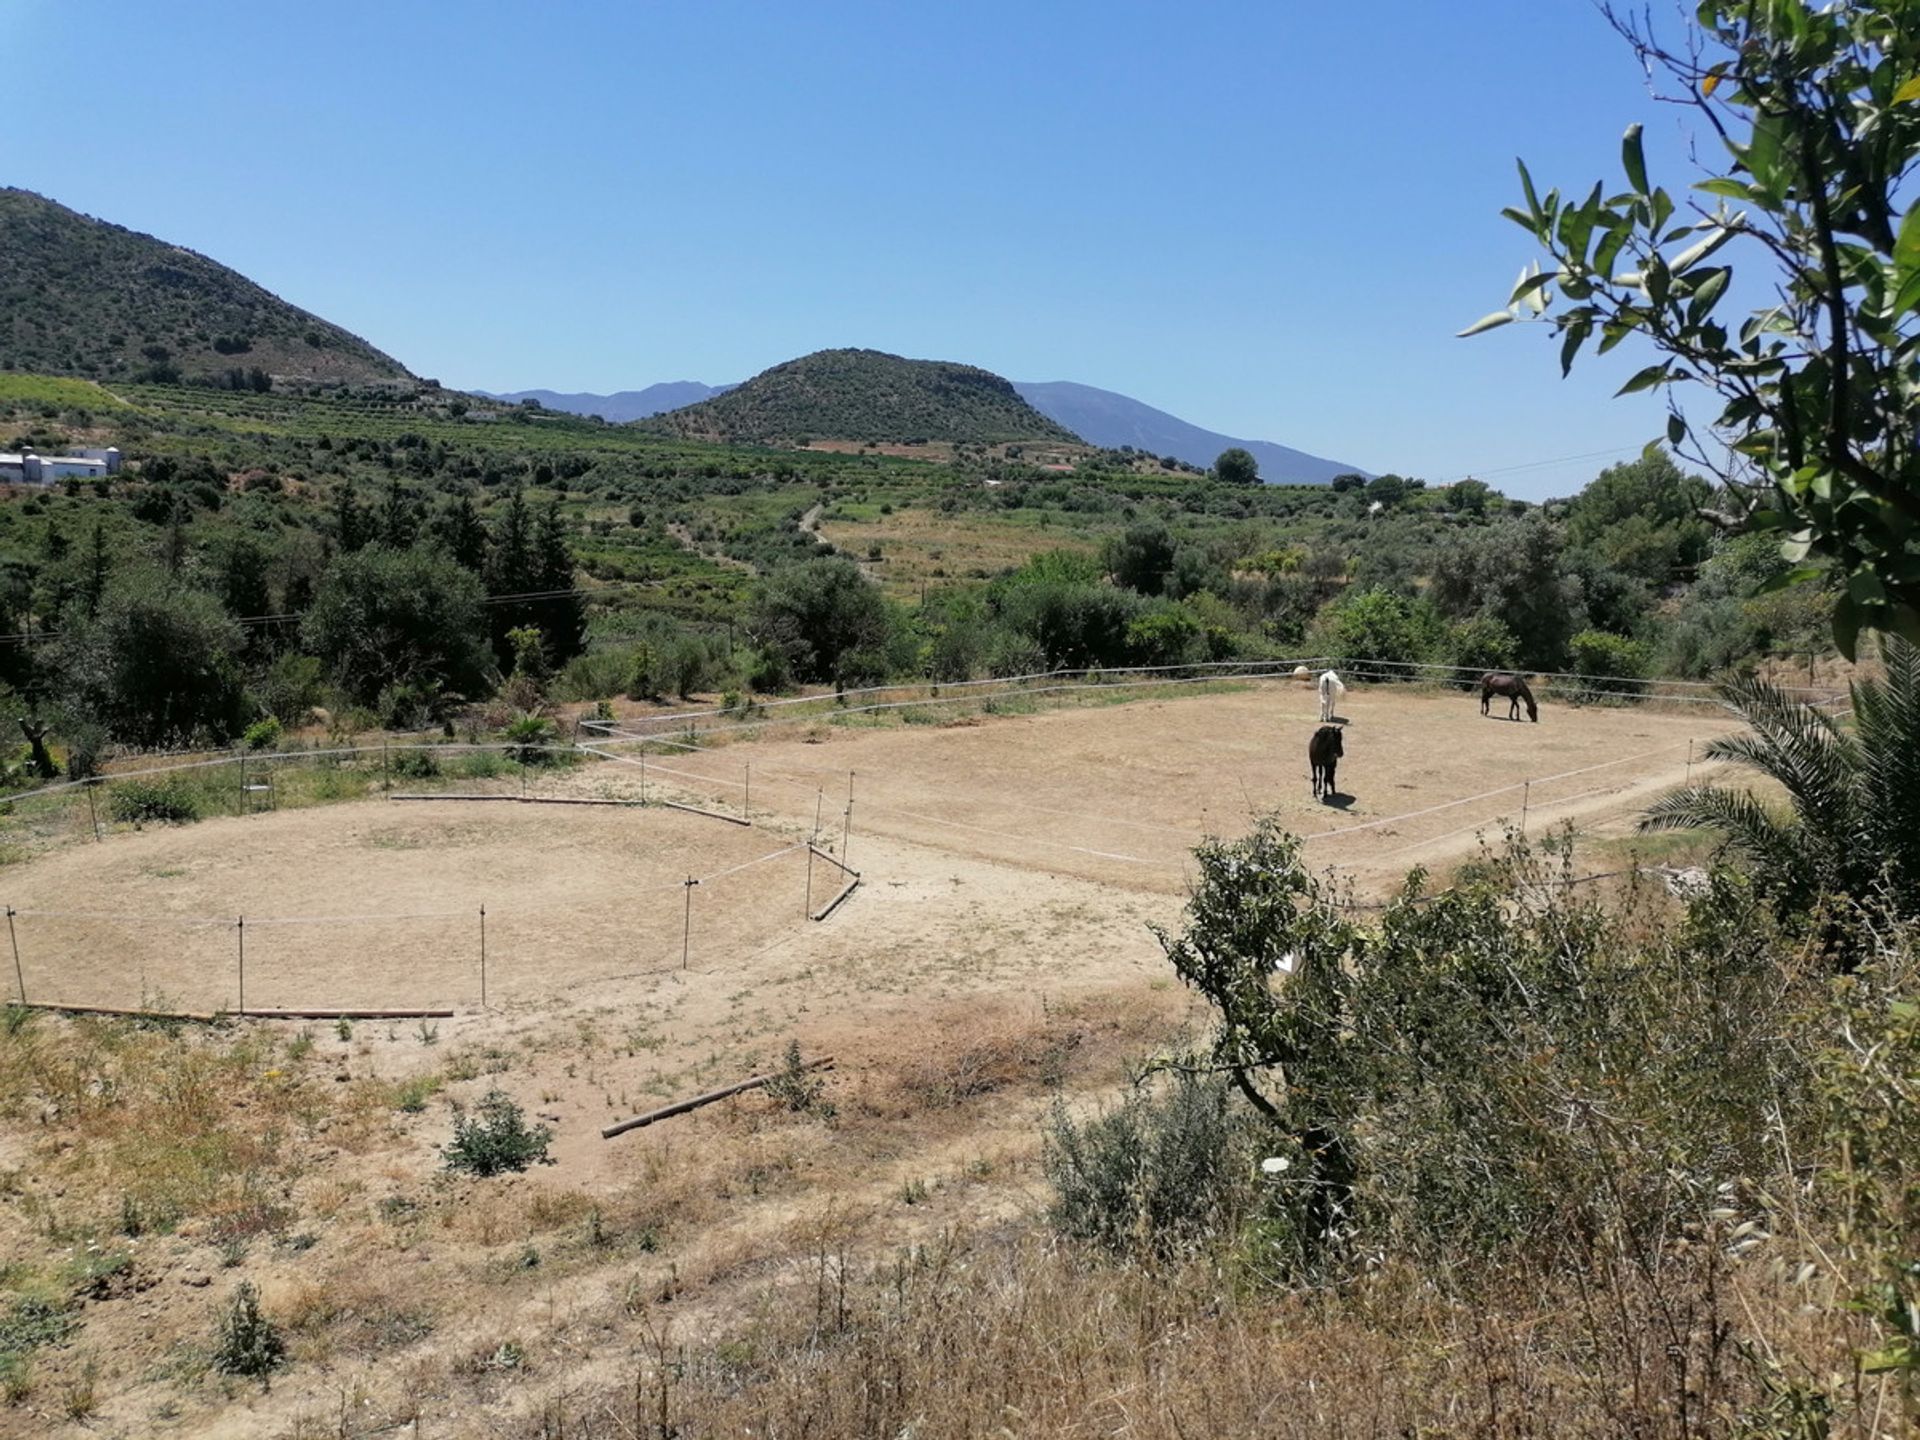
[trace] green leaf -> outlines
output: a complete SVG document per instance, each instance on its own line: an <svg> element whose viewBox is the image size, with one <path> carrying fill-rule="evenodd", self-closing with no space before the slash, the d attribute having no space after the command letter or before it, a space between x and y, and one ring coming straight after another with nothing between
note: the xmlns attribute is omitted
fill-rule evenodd
<svg viewBox="0 0 1920 1440"><path fill-rule="evenodd" d="M1718 267L1705 273L1704 277L1694 287L1691 298L1692 304L1692 323L1697 324L1705 317L1726 287L1731 275L1730 267Z"/></svg>
<svg viewBox="0 0 1920 1440"><path fill-rule="evenodd" d="M1687 423L1684 417L1677 413L1670 413L1667 418L1666 429L1668 443L1676 447L1685 441L1687 434Z"/></svg>
<svg viewBox="0 0 1920 1440"><path fill-rule="evenodd" d="M1457 333L1457 338L1470 337L1513 322L1517 318L1509 309L1490 313Z"/></svg>
<svg viewBox="0 0 1920 1440"><path fill-rule="evenodd" d="M1727 177L1717 177L1695 184L1693 188L1701 192L1738 200L1757 203L1763 198L1749 183Z"/></svg>
<svg viewBox="0 0 1920 1440"><path fill-rule="evenodd" d="M1526 302L1536 315L1546 308L1547 297L1543 292L1559 278L1557 272L1541 272L1537 264L1522 272L1510 296L1510 304L1515 305Z"/></svg>
<svg viewBox="0 0 1920 1440"><path fill-rule="evenodd" d="M1920 304L1920 203L1916 203L1908 211L1902 221L1893 252L1895 279L1894 318L1900 318Z"/></svg>
<svg viewBox="0 0 1920 1440"><path fill-rule="evenodd" d="M1642 139L1642 127L1637 121L1626 129L1622 144L1623 164L1628 178L1636 193L1645 195L1649 188Z"/></svg>
<svg viewBox="0 0 1920 1440"><path fill-rule="evenodd" d="M1668 364L1663 362L1645 367L1626 382L1616 393L1616 398L1648 390L1669 381L1670 377Z"/></svg>
<svg viewBox="0 0 1920 1440"><path fill-rule="evenodd" d="M1563 379L1569 374L1574 360L1580 348L1591 332L1591 324L1589 320L1582 319L1567 326L1564 335L1560 357Z"/></svg>
<svg viewBox="0 0 1920 1440"><path fill-rule="evenodd" d="M1894 93L1892 97L1892 103L1897 105L1907 103L1920 98L1920 76L1915 76L1902 84Z"/></svg>
<svg viewBox="0 0 1920 1440"><path fill-rule="evenodd" d="M1712 234L1685 250L1668 262L1669 268L1676 274L1682 273L1709 256L1731 240L1737 232L1730 228L1716 225Z"/></svg>
<svg viewBox="0 0 1920 1440"><path fill-rule="evenodd" d="M1516 164L1529 210L1536 219L1540 215L1541 207L1535 187L1524 161L1516 158Z"/></svg>

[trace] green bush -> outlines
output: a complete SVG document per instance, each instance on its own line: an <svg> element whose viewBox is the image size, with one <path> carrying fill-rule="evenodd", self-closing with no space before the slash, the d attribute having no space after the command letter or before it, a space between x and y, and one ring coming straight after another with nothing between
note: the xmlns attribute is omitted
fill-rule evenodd
<svg viewBox="0 0 1920 1440"><path fill-rule="evenodd" d="M285 1346L277 1330L259 1309L257 1288L249 1281L243 1281L237 1288L219 1322L212 1357L213 1368L227 1374L259 1378L269 1374L285 1361Z"/></svg>
<svg viewBox="0 0 1920 1440"><path fill-rule="evenodd" d="M445 1168L487 1178L508 1171L522 1171L547 1156L552 1131L544 1126L528 1127L522 1108L503 1092L493 1088L480 1101L473 1116L456 1110L453 1140L444 1148Z"/></svg>
<svg viewBox="0 0 1920 1440"><path fill-rule="evenodd" d="M419 746L409 746L391 752L391 769L394 776L410 779L427 779L439 776L441 772L438 758L430 748Z"/></svg>
<svg viewBox="0 0 1920 1440"><path fill-rule="evenodd" d="M1477 685L1479 675L1492 671L1511 671L1515 666L1518 647L1516 639L1504 624L1494 617L1482 615L1458 622L1449 627L1447 635L1447 662L1463 671L1453 682L1460 688L1468 689Z"/></svg>
<svg viewBox="0 0 1920 1440"><path fill-rule="evenodd" d="M555 758L549 748L555 741L555 726L547 718L535 715L523 715L511 722L503 732L513 748L508 752L514 760L523 765L546 765Z"/></svg>
<svg viewBox="0 0 1920 1440"><path fill-rule="evenodd" d="M155 781L135 779L115 782L109 789L109 810L115 820L138 825L148 822L190 824L201 817L199 797L178 781Z"/></svg>
<svg viewBox="0 0 1920 1440"><path fill-rule="evenodd" d="M1650 659L1645 646L1629 638L1597 630L1584 630L1573 636L1569 644L1572 668L1578 678L1566 683L1576 698L1626 697L1644 693L1647 687L1643 681L1650 670Z"/></svg>
<svg viewBox="0 0 1920 1440"><path fill-rule="evenodd" d="M1130 1095L1116 1108L1079 1124L1057 1105L1044 1133L1043 1166L1054 1190L1053 1221L1063 1232L1122 1254L1142 1249L1166 1256L1229 1228L1250 1205L1256 1160L1253 1130L1232 1106L1223 1081L1181 1075L1157 1096Z"/></svg>
<svg viewBox="0 0 1920 1440"><path fill-rule="evenodd" d="M282 737L282 726L278 719L270 715L248 726L242 735L242 743L249 751L264 751L273 749Z"/></svg>

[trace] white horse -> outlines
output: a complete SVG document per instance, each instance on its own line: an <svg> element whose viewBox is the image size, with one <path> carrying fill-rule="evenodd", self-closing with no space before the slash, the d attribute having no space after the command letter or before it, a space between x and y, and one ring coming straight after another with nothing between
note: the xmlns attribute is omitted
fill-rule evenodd
<svg viewBox="0 0 1920 1440"><path fill-rule="evenodd" d="M1318 689L1320 700L1320 722L1329 723L1335 719L1337 707L1345 692L1346 688L1335 671L1329 670L1322 674L1318 682Z"/></svg>

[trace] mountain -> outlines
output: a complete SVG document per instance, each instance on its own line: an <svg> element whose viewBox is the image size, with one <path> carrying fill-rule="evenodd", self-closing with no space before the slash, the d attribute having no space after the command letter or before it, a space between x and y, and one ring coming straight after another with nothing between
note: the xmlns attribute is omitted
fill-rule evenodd
<svg viewBox="0 0 1920 1440"><path fill-rule="evenodd" d="M777 365L723 394L639 423L648 428L683 437L752 443L794 443L817 439L885 443L940 441L991 444L1029 439L1074 443L1079 437L1031 407L1007 380L980 368L944 361L914 360L867 349L825 350Z"/></svg>
<svg viewBox="0 0 1920 1440"><path fill-rule="evenodd" d="M489 398L514 403L529 399L535 400L546 409L581 415L597 416L613 423L624 423L688 406L724 393L736 387L732 385L710 386L695 381L660 382L638 391L623 391L605 395L586 393L563 393L540 389L507 393L475 391Z"/></svg>
<svg viewBox="0 0 1920 1440"><path fill-rule="evenodd" d="M229 268L191 250L79 213L30 191L5 188L0 197L0 364L19 370L103 379L188 378L243 369L307 381L361 381L410 378L404 366L358 337L286 302Z"/></svg>
<svg viewBox="0 0 1920 1440"><path fill-rule="evenodd" d="M1170 456L1200 466L1211 466L1225 448L1240 447L1255 455L1262 480L1271 483L1325 483L1342 474L1368 474L1353 465L1326 459L1271 442L1244 440L1209 431L1123 395L1072 382L1014 382L1014 388L1032 407L1095 445L1110 448L1129 446L1156 456Z"/></svg>

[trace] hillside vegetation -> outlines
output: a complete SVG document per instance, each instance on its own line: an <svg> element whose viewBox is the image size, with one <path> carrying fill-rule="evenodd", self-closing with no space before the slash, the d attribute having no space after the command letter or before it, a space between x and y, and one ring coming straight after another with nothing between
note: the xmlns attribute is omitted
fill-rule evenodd
<svg viewBox="0 0 1920 1440"><path fill-rule="evenodd" d="M90 217L29 191L0 188L0 363L5 369L105 379L201 380L232 375L344 382L407 378L407 369L363 340L277 297L238 273L194 251Z"/></svg>
<svg viewBox="0 0 1920 1440"><path fill-rule="evenodd" d="M728 393L644 422L657 433L739 443L803 443L816 438L882 443L948 442L990 445L1023 440L1078 441L1078 437L1024 402L1009 381L980 368L944 361L913 360L866 349L840 349L820 351L773 367Z"/></svg>

